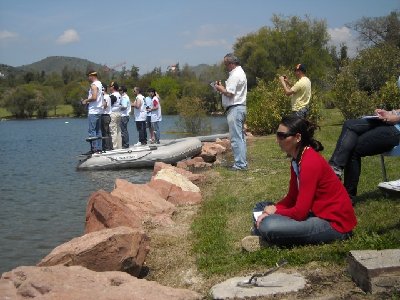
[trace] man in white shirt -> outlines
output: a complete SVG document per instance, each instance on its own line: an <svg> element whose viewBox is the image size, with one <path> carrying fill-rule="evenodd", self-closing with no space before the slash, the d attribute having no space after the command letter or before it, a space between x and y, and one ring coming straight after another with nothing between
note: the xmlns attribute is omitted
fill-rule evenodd
<svg viewBox="0 0 400 300"><path fill-rule="evenodd" d="M127 89L125 86L121 86L119 90L121 94L121 104L120 108L121 114L121 130L122 148L127 149L125 148L129 148L129 139L128 126L129 118L131 110L131 105L129 97L127 93Z"/></svg>
<svg viewBox="0 0 400 300"><path fill-rule="evenodd" d="M112 139L112 148L115 149L119 149L122 147L121 134L121 129L120 125L121 121L121 113L120 108L121 100L121 96L119 92L119 87L118 83L113 81L109 86L110 90L111 105L112 105L110 117L111 117L110 128L111 135Z"/></svg>
<svg viewBox="0 0 400 300"><path fill-rule="evenodd" d="M101 82L97 79L97 72L91 70L88 74L88 79L91 84L88 94L88 98L80 101L84 105L88 105L88 118L89 126L88 131L89 137L98 137L98 139L91 142L91 152L93 153L102 151L102 147L101 138L102 137L101 130L101 116L103 109L103 101L102 86Z"/></svg>
<svg viewBox="0 0 400 300"><path fill-rule="evenodd" d="M248 166L246 158L246 142L244 128L246 118L247 78L243 70L237 57L231 53L228 53L224 58L224 65L229 73L229 77L226 82L225 87L218 81L215 85L215 89L222 94L222 104L225 109L227 116L231 145L234 157L234 163L231 169L234 170L246 170Z"/></svg>

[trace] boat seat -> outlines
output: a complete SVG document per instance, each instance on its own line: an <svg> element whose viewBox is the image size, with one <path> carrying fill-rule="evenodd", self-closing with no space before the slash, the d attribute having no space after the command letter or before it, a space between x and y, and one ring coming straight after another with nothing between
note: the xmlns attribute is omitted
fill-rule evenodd
<svg viewBox="0 0 400 300"><path fill-rule="evenodd" d="M399 157L400 155L400 144L397 146L396 146L391 150L387 152L380 154L381 162L381 167L382 171L383 181L386 182L388 181L387 176L385 163L384 158L386 156L390 156Z"/></svg>

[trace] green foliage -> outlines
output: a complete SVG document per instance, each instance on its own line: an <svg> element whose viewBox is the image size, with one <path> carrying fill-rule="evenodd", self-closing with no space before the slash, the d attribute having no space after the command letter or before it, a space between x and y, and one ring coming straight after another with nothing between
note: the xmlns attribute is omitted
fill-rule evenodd
<svg viewBox="0 0 400 300"><path fill-rule="evenodd" d="M242 65L247 74L249 87L251 88L257 84L257 78L269 81L274 78L277 68L281 67L285 67L292 70L296 64L301 63L306 65L308 70L307 73L314 85L320 85L324 74L332 65L332 60L327 47L327 43L329 39L326 22L318 20L312 20L309 18L302 19L296 16L289 17L285 18L280 16L274 15L272 19L273 24L273 28L265 27L261 28L258 32L249 34L238 39L234 46L235 54L241 59Z"/></svg>
<svg viewBox="0 0 400 300"><path fill-rule="evenodd" d="M256 134L269 134L275 132L283 115L291 114L291 109L290 98L286 96L277 75L276 75L273 81L267 83L263 80L259 80L256 86L248 93L247 106L247 116L246 123L251 131ZM317 123L321 117L319 113L321 106L321 104L316 91L312 88L312 95L310 103L310 110L309 119ZM287 75L290 82L295 82L296 78ZM282 74L290 74L282 68L279 73Z"/></svg>
<svg viewBox="0 0 400 300"><path fill-rule="evenodd" d="M206 110L204 107L204 101L197 97L184 97L179 100L177 106L179 117L177 124L177 126L181 128L186 132L192 134L206 133L210 131L210 124L206 122Z"/></svg>
<svg viewBox="0 0 400 300"><path fill-rule="evenodd" d="M379 93L380 107L387 109L387 110L398 109L400 108L400 90L397 85L397 79L398 78L394 77L389 81L385 83L385 84L381 89Z"/></svg>

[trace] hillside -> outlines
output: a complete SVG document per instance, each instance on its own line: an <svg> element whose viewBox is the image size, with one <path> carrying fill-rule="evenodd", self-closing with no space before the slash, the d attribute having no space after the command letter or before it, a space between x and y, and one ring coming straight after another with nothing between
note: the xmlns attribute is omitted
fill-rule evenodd
<svg viewBox="0 0 400 300"><path fill-rule="evenodd" d="M54 72L61 74L62 70L66 67L70 70L74 69L80 72L85 73L88 69L92 69L99 70L105 67L103 65L97 64L88 60L74 57L60 56L51 56L36 62L27 65L23 65L19 67L16 67L16 69L24 71L29 71L40 72L44 71L46 74L50 74Z"/></svg>

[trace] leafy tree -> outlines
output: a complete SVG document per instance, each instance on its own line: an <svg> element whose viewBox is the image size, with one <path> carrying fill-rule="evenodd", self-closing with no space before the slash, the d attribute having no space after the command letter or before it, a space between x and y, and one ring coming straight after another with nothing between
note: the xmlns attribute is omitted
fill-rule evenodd
<svg viewBox="0 0 400 300"><path fill-rule="evenodd" d="M204 102L202 99L195 97L183 97L179 102L177 106L179 117L177 124L177 126L181 128L186 132L192 134L206 133L210 131L210 125L207 121L206 116L206 110L204 107Z"/></svg>
<svg viewBox="0 0 400 300"><path fill-rule="evenodd" d="M378 45L384 43L388 43L394 46L400 47L400 11L392 11L389 15L380 17L364 17L357 21L350 24L349 25L352 29L358 32L360 40L367 46L374 45Z"/></svg>
<svg viewBox="0 0 400 300"><path fill-rule="evenodd" d="M26 84L18 86L14 89L5 97L4 101L4 107L15 117L19 119L26 118L31 118L37 108L37 102L41 99L41 95L40 90L38 86L34 84Z"/></svg>
<svg viewBox="0 0 400 300"><path fill-rule="evenodd" d="M320 84L325 73L331 66L332 62L327 45L329 38L326 22L318 20L312 20L307 17L304 20L296 16L289 17L285 18L280 16L274 15L272 19L273 27L262 27L258 32L247 35L238 39L234 46L235 53L239 57L247 75L249 88L253 87L256 83L256 79L271 80L274 78L277 69L282 66L292 69L296 64L301 63L306 65L308 70L308 75L314 84Z"/></svg>

